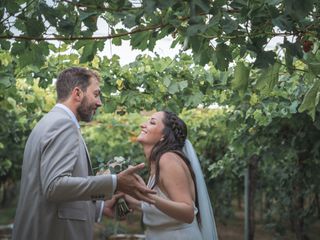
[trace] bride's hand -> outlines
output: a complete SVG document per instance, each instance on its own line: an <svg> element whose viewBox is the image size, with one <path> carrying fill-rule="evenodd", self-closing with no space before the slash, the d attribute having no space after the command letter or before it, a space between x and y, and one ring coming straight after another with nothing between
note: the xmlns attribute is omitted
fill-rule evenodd
<svg viewBox="0 0 320 240"><path fill-rule="evenodd" d="M137 210L141 211L141 201L138 200L133 197L132 197L129 195L125 194L124 199L125 197L125 199L128 204L129 208L133 210Z"/></svg>

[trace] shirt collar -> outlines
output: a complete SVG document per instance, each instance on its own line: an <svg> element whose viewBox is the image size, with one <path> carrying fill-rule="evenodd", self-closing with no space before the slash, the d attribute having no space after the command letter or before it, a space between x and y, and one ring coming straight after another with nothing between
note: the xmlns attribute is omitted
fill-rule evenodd
<svg viewBox="0 0 320 240"><path fill-rule="evenodd" d="M74 114L68 107L63 104L59 103L58 103L54 106L62 109L71 117L71 118L74 123L76 124L77 128L81 128L80 127L78 120L77 120L75 115Z"/></svg>

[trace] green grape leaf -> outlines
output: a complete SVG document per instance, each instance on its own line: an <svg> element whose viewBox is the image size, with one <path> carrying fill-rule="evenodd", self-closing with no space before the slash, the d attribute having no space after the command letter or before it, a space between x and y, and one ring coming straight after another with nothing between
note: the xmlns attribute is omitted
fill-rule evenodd
<svg viewBox="0 0 320 240"><path fill-rule="evenodd" d="M318 80L316 80L312 87L309 89L305 95L303 100L299 108L298 109L299 112L302 112L307 111L310 116L311 116L313 120L315 120L315 116L316 108L319 102L320 94L320 81Z"/></svg>
<svg viewBox="0 0 320 240"><path fill-rule="evenodd" d="M237 90L238 90L240 95L242 96L246 90L248 85L249 80L250 68L245 65L242 61L239 61L236 66L234 72L234 78L231 83L231 85L232 89Z"/></svg>
<svg viewBox="0 0 320 240"><path fill-rule="evenodd" d="M29 19L28 18L25 22L26 30L27 35L32 36L38 36L42 34L45 30L45 27L43 22L37 19L33 18Z"/></svg>
<svg viewBox="0 0 320 240"><path fill-rule="evenodd" d="M266 95L270 93L273 89L276 84L277 84L279 76L280 64L276 62L275 64L267 68L262 70L260 75L258 79L257 78L256 88Z"/></svg>

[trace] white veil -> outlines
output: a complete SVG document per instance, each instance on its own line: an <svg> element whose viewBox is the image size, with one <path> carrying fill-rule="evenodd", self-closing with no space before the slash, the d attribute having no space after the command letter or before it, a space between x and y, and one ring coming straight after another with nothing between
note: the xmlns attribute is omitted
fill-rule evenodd
<svg viewBox="0 0 320 240"><path fill-rule="evenodd" d="M200 164L195 151L192 145L188 139L187 139L183 148L184 153L189 160L192 168L194 172L196 180L197 194L201 221L200 228L202 234L203 240L218 240L217 232L214 217L212 208L209 196L206 185L201 168Z"/></svg>

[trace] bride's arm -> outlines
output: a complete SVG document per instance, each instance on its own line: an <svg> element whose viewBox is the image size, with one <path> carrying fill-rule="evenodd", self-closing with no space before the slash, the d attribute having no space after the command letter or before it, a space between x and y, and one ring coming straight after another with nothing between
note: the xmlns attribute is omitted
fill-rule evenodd
<svg viewBox="0 0 320 240"><path fill-rule="evenodd" d="M130 209L141 211L141 201L138 200L126 194L125 197L125 199L128 204Z"/></svg>
<svg viewBox="0 0 320 240"><path fill-rule="evenodd" d="M167 153L161 156L159 165L160 169L160 180L158 185L163 192L167 195L170 200L161 197L157 195L153 195L155 202L155 206L163 212L172 217L180 221L188 223L192 222L194 218L194 210L192 192L190 191L194 191L192 178L188 168L181 158L177 155L173 153Z"/></svg>

